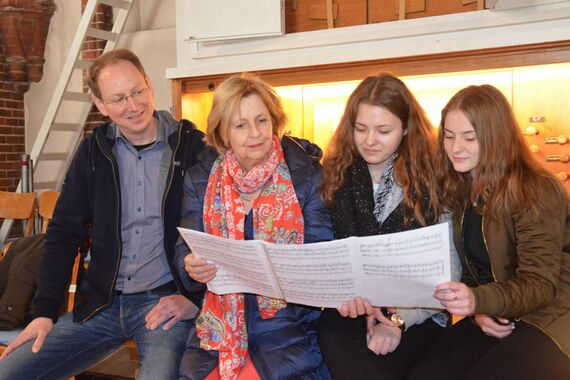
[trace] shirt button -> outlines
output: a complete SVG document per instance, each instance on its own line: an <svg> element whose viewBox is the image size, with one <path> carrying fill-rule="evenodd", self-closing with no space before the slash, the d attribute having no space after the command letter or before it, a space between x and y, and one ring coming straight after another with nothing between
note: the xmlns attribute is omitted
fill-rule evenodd
<svg viewBox="0 0 570 380"><path fill-rule="evenodd" d="M138 212L141 212L141 209L143 208L139 207L137 209Z"/></svg>
<svg viewBox="0 0 570 380"><path fill-rule="evenodd" d="M138 229L135 231L137 235L138 234L140 233Z"/></svg>
<svg viewBox="0 0 570 380"><path fill-rule="evenodd" d="M139 155L138 158L140 161L142 158L142 156Z"/></svg>
<svg viewBox="0 0 570 380"><path fill-rule="evenodd" d="M131 279L130 275L127 279L129 282Z"/></svg>
<svg viewBox="0 0 570 380"><path fill-rule="evenodd" d="M139 187L140 186L142 185L142 181L139 180L138 183Z"/></svg>

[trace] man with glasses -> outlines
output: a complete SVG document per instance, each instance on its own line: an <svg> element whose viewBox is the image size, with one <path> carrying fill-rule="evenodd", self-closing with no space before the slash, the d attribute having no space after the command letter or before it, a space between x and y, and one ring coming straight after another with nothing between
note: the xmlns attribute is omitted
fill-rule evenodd
<svg viewBox="0 0 570 380"><path fill-rule="evenodd" d="M97 128L81 144L69 168L54 215L48 230L39 270L38 287L32 306L35 318L5 351L0 360L0 379L60 379L74 376L118 350L125 341L132 339L136 342L141 364L139 379L169 379L178 377L178 364L202 294L189 294L184 289L172 262L173 250L178 234L176 229L180 221L184 170L194 163L203 146L203 136L190 121L176 121L167 111L155 111L152 85L140 61L131 51L122 49L106 53L94 62L87 73L93 101L102 114L113 121ZM68 315L58 316L78 248L86 238L90 238L90 260L81 288L82 299Z"/></svg>

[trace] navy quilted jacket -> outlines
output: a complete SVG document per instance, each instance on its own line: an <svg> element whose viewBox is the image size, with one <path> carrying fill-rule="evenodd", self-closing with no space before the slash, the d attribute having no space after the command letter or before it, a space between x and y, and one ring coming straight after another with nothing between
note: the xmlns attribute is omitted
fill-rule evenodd
<svg viewBox="0 0 570 380"><path fill-rule="evenodd" d="M245 312L249 342L248 351L255 368L262 379L331 379L324 364L316 336L316 324L320 315L320 309L291 304L279 311L273 319L261 320L255 296L251 294L245 294ZM291 174L292 182L304 216L305 243L333 240L332 225L329 212L319 196L318 189L320 178L320 166L318 162L322 152L317 146L307 141L284 137L282 143L285 158ZM184 186L185 196L183 202L182 227L203 231L203 202L211 167L218 154L212 149L206 149L199 158L201 163L190 169L186 175ZM181 379L203 379L217 364L216 352L208 352L200 349L197 336L191 333L187 343L187 350L181 364ZM205 289L204 285L190 279L183 269L183 258L189 252L187 247L180 239L176 247L175 260L178 264L181 277L190 291ZM245 223L245 238L252 238L252 218L250 213Z"/></svg>

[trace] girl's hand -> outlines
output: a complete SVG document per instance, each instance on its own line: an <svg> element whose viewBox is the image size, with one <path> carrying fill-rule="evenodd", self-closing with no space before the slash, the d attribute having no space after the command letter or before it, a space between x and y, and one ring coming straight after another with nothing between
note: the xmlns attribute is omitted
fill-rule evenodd
<svg viewBox="0 0 570 380"><path fill-rule="evenodd" d="M367 335L367 347L377 355L385 355L394 351L398 346L401 339L402 331L388 320L384 317L388 324L380 323L376 324L371 330L369 327L369 332Z"/></svg>
<svg viewBox="0 0 570 380"><path fill-rule="evenodd" d="M208 263L206 260L196 258L194 254L190 253L184 257L184 267L189 276L196 281L203 283L207 283L215 278L217 271L215 264Z"/></svg>
<svg viewBox="0 0 570 380"><path fill-rule="evenodd" d="M493 318L486 315L475 315L474 319L477 324L486 335L494 337L500 339L504 338L512 333L513 329L515 328L515 324L507 319L503 318Z"/></svg>
<svg viewBox="0 0 570 380"><path fill-rule="evenodd" d="M373 312L373 308L369 301L365 298L355 297L350 299L345 302L337 309L340 315L344 317L348 317L355 318L362 315L371 315Z"/></svg>
<svg viewBox="0 0 570 380"><path fill-rule="evenodd" d="M474 314L475 308L475 297L473 291L466 285L464 283L451 281L452 282L447 282L437 285L435 289L434 296L449 313L464 316L469 316Z"/></svg>

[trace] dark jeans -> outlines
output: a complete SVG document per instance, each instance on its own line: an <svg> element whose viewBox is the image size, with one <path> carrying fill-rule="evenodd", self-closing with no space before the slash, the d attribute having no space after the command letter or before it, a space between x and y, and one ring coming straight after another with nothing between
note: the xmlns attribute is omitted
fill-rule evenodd
<svg viewBox="0 0 570 380"><path fill-rule="evenodd" d="M427 348L445 329L437 325L430 318L421 324L412 326L402 334L401 342L394 352L384 355L377 355L368 349L366 339L366 320L364 316L355 319L342 317L335 309L325 309L322 314L319 325L319 342L325 361L334 380L371 379L380 379L385 380L406 378L409 371L422 355Z"/></svg>
<svg viewBox="0 0 570 380"><path fill-rule="evenodd" d="M478 326L469 318L465 318L451 327L438 339L434 342L422 359L415 367L410 377L413 380L426 380L430 379L445 380L463 379L468 380L477 380L481 379L490 380L528 380L557 380L570 379L570 359L558 348L554 342L537 328L524 322L517 322L516 327L510 335L502 339L493 338L484 334Z"/></svg>
<svg viewBox="0 0 570 380"><path fill-rule="evenodd" d="M120 348L124 342L131 338L135 340L141 363L138 379L145 380L156 379L164 380L177 378L179 361L184 350L185 341L193 321L179 321L167 331L162 330L162 325L152 331L147 330L145 323L145 316L166 294L116 295L112 304L90 319L82 323L73 323L71 312L59 319L46 339L40 352L35 354L31 350L33 340L29 341L21 346L0 362L0 379L66 379L83 371L107 357Z"/></svg>

